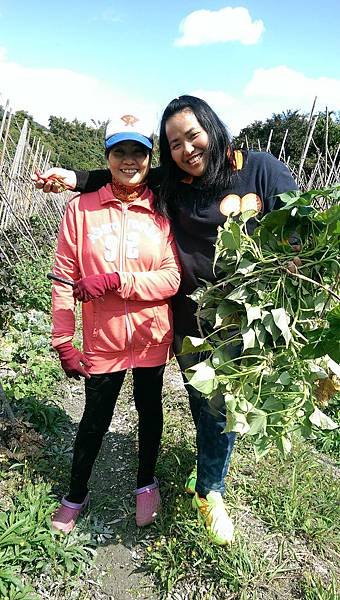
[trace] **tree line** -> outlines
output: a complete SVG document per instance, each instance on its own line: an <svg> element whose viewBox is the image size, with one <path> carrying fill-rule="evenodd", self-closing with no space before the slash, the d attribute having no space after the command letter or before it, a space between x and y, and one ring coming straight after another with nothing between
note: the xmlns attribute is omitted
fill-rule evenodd
<svg viewBox="0 0 340 600"><path fill-rule="evenodd" d="M50 116L49 121L49 126L45 127L34 121L33 117L22 110L15 113L11 122L10 135L15 143L19 137L20 130L25 118L29 121L31 137L36 136L40 138L46 149L51 149L51 163L65 168L86 169L102 168L106 166L103 148L104 131L106 123L93 121L93 125L89 125L76 119L71 122L62 117ZM241 130L239 134L234 139L235 146L266 150L269 144L269 149L272 154L289 162L290 166L297 167L301 158L301 154L309 128L309 116L298 111L288 110L278 114L274 114L264 121L257 120ZM334 157L340 142L340 112L327 114L323 112L319 114L313 134L313 141L309 147L305 166L306 170L312 170L320 153L324 155L327 148L330 155ZM154 166L158 161L158 144L156 144L153 161ZM4 109L0 107L0 119Z"/></svg>

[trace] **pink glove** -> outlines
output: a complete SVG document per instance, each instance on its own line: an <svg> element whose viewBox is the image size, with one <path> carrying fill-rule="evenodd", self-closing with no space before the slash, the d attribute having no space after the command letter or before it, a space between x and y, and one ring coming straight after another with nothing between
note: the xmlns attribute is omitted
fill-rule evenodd
<svg viewBox="0 0 340 600"><path fill-rule="evenodd" d="M108 291L115 291L120 285L120 278L117 272L112 273L91 275L81 279L76 282L73 288L73 294L74 298L80 301L85 302L101 297Z"/></svg>
<svg viewBox="0 0 340 600"><path fill-rule="evenodd" d="M68 377L73 377L78 380L80 375L88 379L90 378L90 375L86 369L82 365L82 364L86 367L91 367L92 363L86 358L84 354L74 347L70 341L69 342L65 342L56 348L58 352L62 367Z"/></svg>

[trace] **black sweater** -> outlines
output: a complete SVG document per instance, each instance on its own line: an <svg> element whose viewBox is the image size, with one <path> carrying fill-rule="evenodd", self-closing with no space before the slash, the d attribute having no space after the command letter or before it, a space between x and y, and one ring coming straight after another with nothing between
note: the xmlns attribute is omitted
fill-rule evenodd
<svg viewBox="0 0 340 600"><path fill-rule="evenodd" d="M177 205L172 217L172 226L182 267L182 279L179 291L173 299L174 321L175 331L184 335L198 335L195 316L196 304L187 296L202 284L202 280L213 282L215 278L212 269L218 225L222 226L230 209L236 215L257 205L259 217L273 210L278 200L276 196L281 193L297 189L297 185L286 166L268 153L248 151L243 153L241 158L242 166L234 172L230 186L209 199L209 203L203 201L201 190L193 184L179 183L179 193L180 201ZM88 172L77 172L77 190L86 192L93 191L111 181L111 173L107 169ZM151 188L158 187L161 176L161 168L150 170L147 182ZM248 231L252 232L256 224L255 220L251 218L248 222Z"/></svg>

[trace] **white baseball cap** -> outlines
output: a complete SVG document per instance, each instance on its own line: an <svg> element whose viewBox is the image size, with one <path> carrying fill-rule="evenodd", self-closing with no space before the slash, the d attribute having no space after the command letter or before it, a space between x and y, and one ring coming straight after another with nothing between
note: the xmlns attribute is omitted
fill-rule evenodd
<svg viewBox="0 0 340 600"><path fill-rule="evenodd" d="M108 149L114 145L122 141L131 140L141 143L149 149L152 149L153 145L153 139L154 129L152 120L149 116L142 113L143 112L139 110L135 112L122 112L107 122L105 134L105 148Z"/></svg>

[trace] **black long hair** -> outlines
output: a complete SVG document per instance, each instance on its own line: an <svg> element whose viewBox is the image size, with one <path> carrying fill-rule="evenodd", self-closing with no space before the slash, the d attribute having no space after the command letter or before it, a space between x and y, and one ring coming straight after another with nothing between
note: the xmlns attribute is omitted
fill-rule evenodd
<svg viewBox="0 0 340 600"><path fill-rule="evenodd" d="M231 177L233 165L232 157L232 140L227 128L210 106L202 99L189 95L183 95L172 100L165 109L161 118L159 145L160 151L160 163L162 170L162 182L156 208L162 213L171 216L173 210L180 201L178 184L187 174L178 167L172 158L169 144L166 133L166 123L170 117L186 109L191 111L196 117L202 128L207 132L209 141L207 169L201 177L196 179L196 183L201 190L201 197L205 203L212 201L215 192L228 186Z"/></svg>

